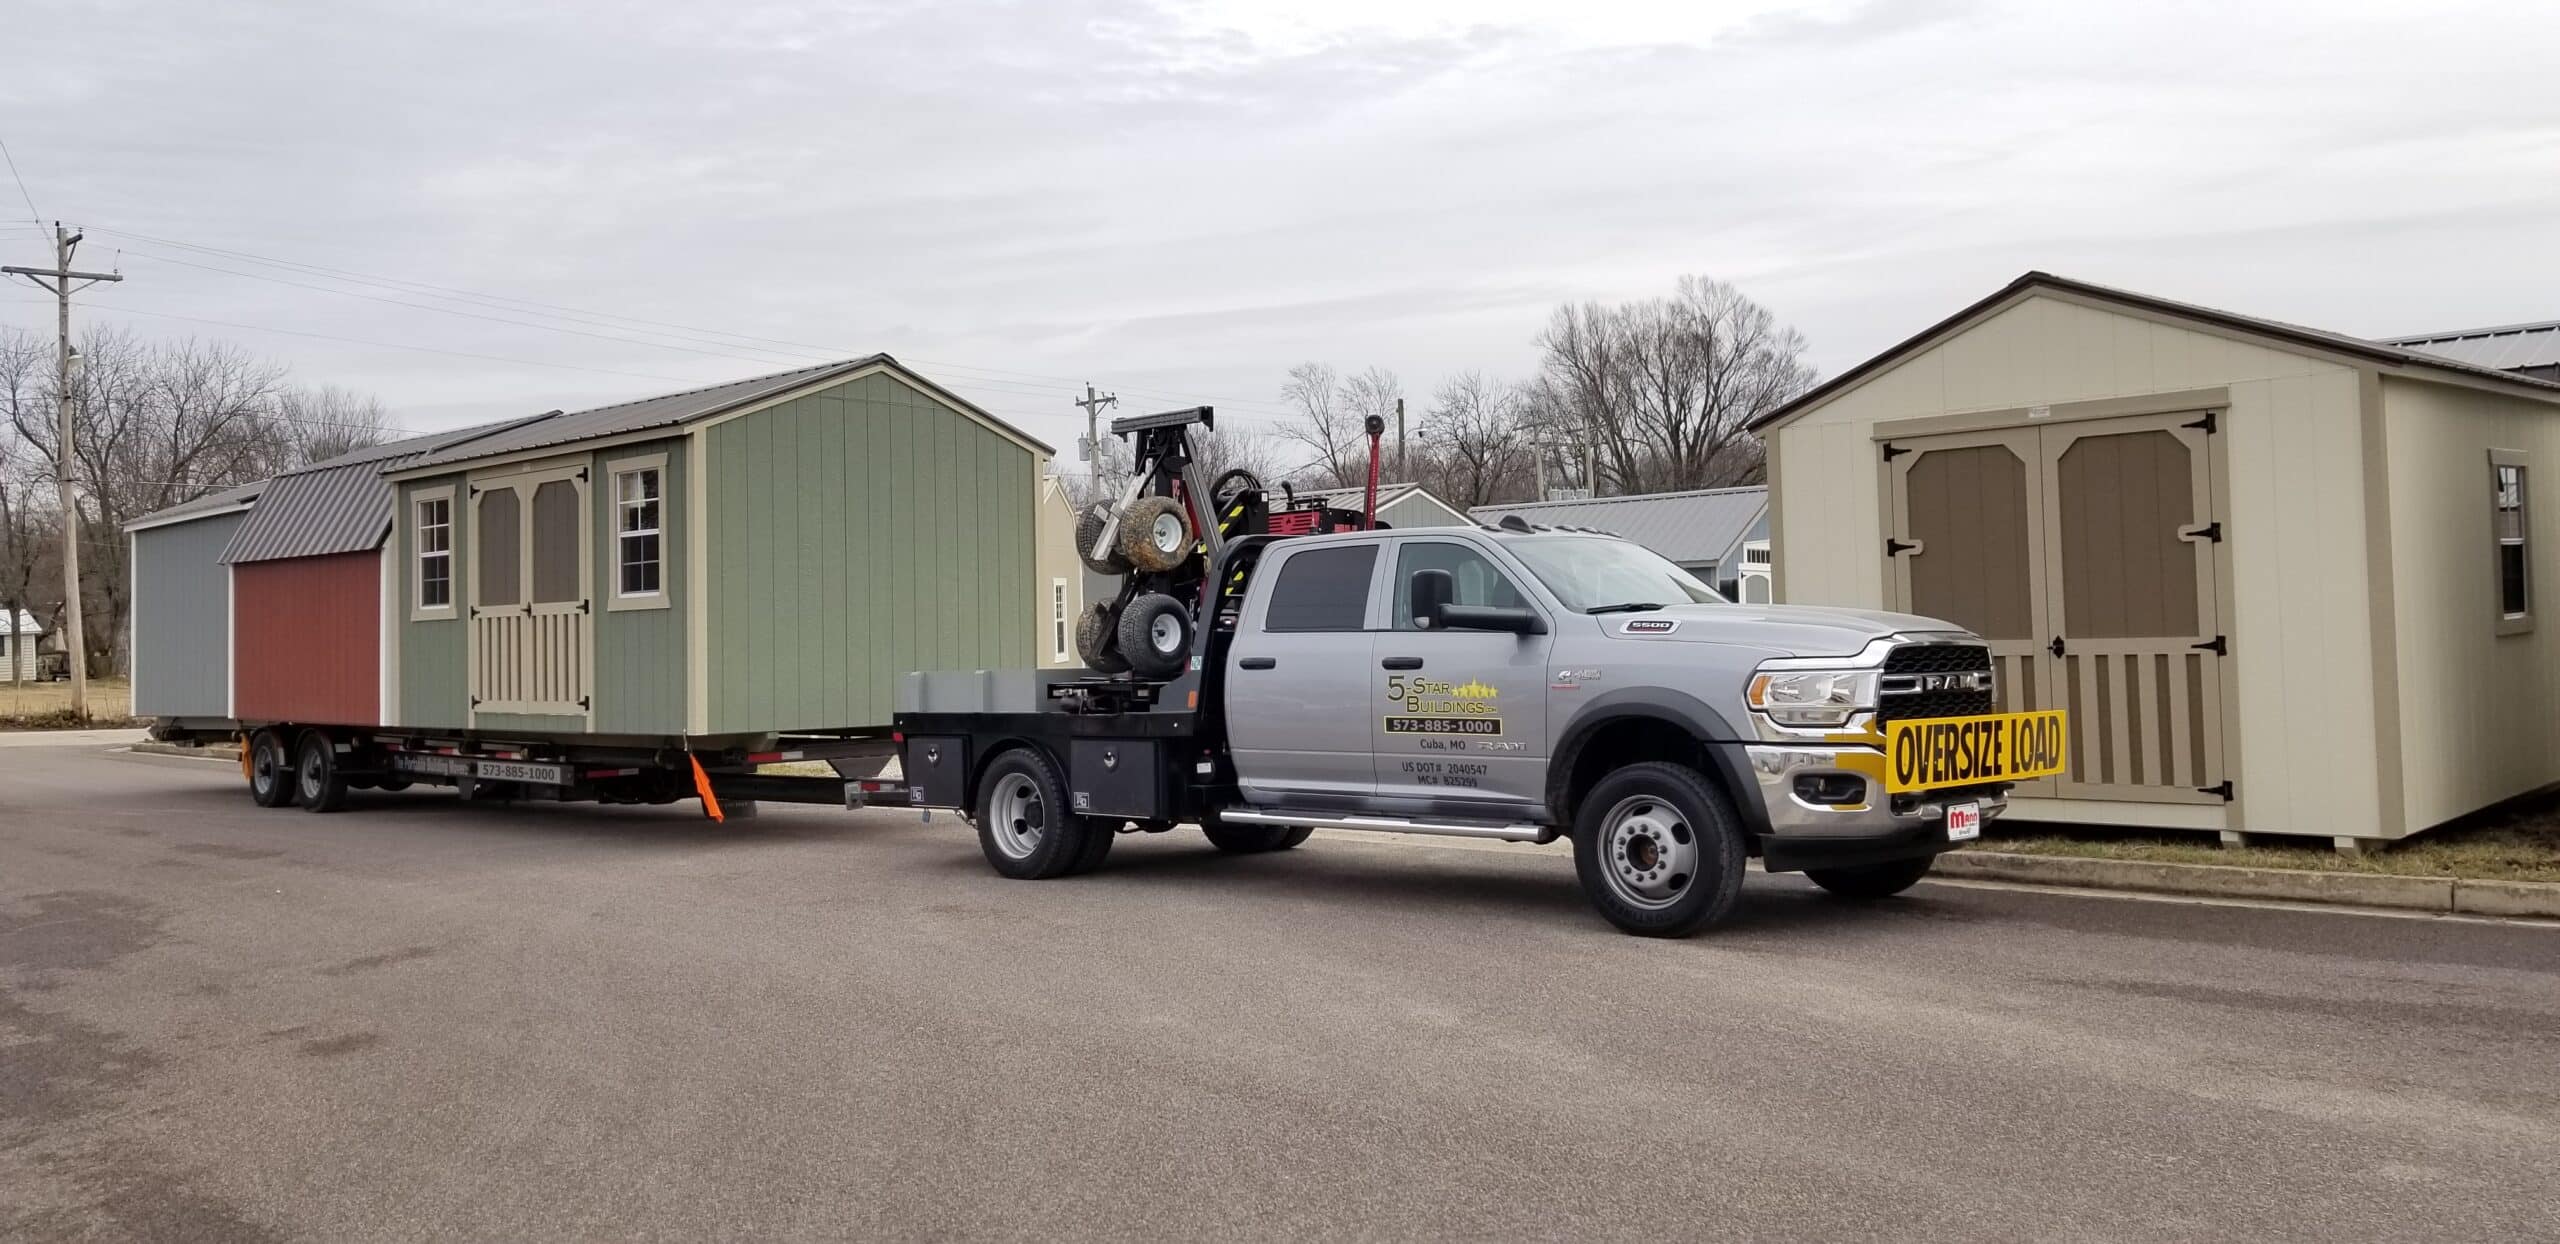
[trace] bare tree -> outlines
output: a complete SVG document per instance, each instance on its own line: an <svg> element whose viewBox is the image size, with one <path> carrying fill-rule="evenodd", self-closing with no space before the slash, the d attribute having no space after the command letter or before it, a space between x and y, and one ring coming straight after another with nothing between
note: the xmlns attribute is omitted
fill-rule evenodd
<svg viewBox="0 0 2560 1244"><path fill-rule="evenodd" d="M1601 485L1625 493L1755 483L1763 468L1759 448L1746 431L1754 420L1810 388L1816 373L1801 360L1806 346L1801 334L1727 283L1684 275L1673 297L1609 306L1592 303L1560 307L1538 340L1544 356L1540 413L1561 425L1555 431L1588 442L1595 452Z"/></svg>
<svg viewBox="0 0 2560 1244"><path fill-rule="evenodd" d="M376 397L332 386L286 390L277 397L276 419L295 466L319 462L390 441L398 435L389 412Z"/></svg>
<svg viewBox="0 0 2560 1244"><path fill-rule="evenodd" d="M1360 417L1353 413L1332 366L1309 361L1291 369L1281 396L1293 412L1277 429L1277 436L1317 456L1307 469L1319 487L1341 487L1365 481L1366 451Z"/></svg>
<svg viewBox="0 0 2560 1244"><path fill-rule="evenodd" d="M6 627L8 677L14 685L22 677L16 621L23 614L34 615L40 602L37 591L53 529L44 517L50 512L36 503L44 484L35 456L16 433L19 414L51 400L44 378L53 366L52 354L33 337L14 333L0 337L0 414L7 418L0 426L0 627Z"/></svg>
<svg viewBox="0 0 2560 1244"><path fill-rule="evenodd" d="M1462 510L1492 502L1528 498L1535 466L1529 434L1523 424L1524 402L1518 389L1471 370L1446 380L1435 393L1433 404L1421 421L1420 469L1408 472L1431 486L1436 496Z"/></svg>

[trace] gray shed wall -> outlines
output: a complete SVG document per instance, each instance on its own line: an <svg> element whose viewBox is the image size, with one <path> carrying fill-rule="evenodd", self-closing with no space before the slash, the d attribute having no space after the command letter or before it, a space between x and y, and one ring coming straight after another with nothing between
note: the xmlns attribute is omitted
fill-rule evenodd
<svg viewBox="0 0 2560 1244"><path fill-rule="evenodd" d="M244 511L132 532L135 598L132 603L133 713L137 716L227 716L230 672L228 568L218 560L247 517Z"/></svg>

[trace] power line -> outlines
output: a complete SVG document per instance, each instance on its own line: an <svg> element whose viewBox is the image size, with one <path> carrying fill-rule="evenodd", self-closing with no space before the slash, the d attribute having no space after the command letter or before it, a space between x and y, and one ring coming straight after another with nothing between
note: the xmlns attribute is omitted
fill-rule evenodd
<svg viewBox="0 0 2560 1244"><path fill-rule="evenodd" d="M29 219L40 227L42 223L41 216L33 203L31 195L22 176L14 162L14 156L10 154L4 141L0 141L0 160L5 160L13 179L20 190L29 212Z"/></svg>
<svg viewBox="0 0 2560 1244"><path fill-rule="evenodd" d="M842 346L829 346L586 309L302 262L239 250L155 236L107 226L96 227L101 233L401 292L424 292L427 296L467 300L504 309L533 309L538 313L602 327L636 325L675 330L703 344L723 344L770 353L834 359L862 353ZM1082 378L910 356L909 362L946 371L1055 382L1038 387L976 379L975 384L1048 393L1061 386L1072 388L1083 383ZM1179 402L1198 402L1198 395L1122 385L1118 387L1129 394ZM1226 408L1282 419L1291 412L1261 403L1231 401L1218 404ZM166 256L154 256L168 262L182 262ZM256 278L256 274L228 273Z"/></svg>

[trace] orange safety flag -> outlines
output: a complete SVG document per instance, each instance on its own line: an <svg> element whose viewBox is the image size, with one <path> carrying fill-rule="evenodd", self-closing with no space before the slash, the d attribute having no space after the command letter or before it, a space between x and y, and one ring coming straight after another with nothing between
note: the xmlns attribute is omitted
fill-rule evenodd
<svg viewBox="0 0 2560 1244"><path fill-rule="evenodd" d="M251 749L246 735L236 736L239 753L241 771L244 781L253 781L251 762Z"/></svg>
<svg viewBox="0 0 2560 1244"><path fill-rule="evenodd" d="M696 756L688 752L695 788L702 802L706 816L717 823L725 823L725 816L716 797L709 778Z"/></svg>

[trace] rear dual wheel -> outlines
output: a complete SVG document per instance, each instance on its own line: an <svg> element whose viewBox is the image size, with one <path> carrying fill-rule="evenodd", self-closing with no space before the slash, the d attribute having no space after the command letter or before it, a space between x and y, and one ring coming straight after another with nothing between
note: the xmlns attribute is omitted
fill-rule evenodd
<svg viewBox="0 0 2560 1244"><path fill-rule="evenodd" d="M1064 782L1055 764L1042 752L1028 747L1002 753L990 762L980 781L975 820L984 856L1001 875L1017 879L1050 879L1087 871L1100 865L1108 853L1119 823L1073 814Z"/></svg>
<svg viewBox="0 0 2560 1244"><path fill-rule="evenodd" d="M342 774L340 761L333 742L325 733L313 729L303 735L295 768L294 794L304 810L312 812L334 812L345 807L349 786L348 779Z"/></svg>

